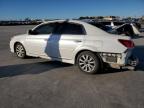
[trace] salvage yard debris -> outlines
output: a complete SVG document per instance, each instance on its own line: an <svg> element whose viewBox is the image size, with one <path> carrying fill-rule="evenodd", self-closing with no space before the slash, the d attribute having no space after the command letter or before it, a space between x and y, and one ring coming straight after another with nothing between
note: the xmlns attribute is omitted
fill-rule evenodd
<svg viewBox="0 0 144 108"><path fill-rule="evenodd" d="M105 31L109 33L122 35L131 36L129 37L139 36L140 34L140 30L139 32L140 25L137 23L130 23L118 22L114 22L110 21L112 22L87 22Z"/></svg>

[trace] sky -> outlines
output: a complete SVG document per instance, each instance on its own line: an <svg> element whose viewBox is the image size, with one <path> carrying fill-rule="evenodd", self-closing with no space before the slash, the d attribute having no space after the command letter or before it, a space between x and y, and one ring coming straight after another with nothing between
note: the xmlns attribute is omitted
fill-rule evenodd
<svg viewBox="0 0 144 108"><path fill-rule="evenodd" d="M111 15L125 17L130 16L134 17L138 17L144 15L144 0L0 0L0 20L24 19L28 17L34 19L65 19L78 18L81 16L107 16Z"/></svg>

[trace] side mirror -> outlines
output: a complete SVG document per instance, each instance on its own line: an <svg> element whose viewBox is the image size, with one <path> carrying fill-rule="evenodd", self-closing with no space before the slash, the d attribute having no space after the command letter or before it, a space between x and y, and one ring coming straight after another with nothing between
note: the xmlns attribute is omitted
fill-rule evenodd
<svg viewBox="0 0 144 108"><path fill-rule="evenodd" d="M30 28L30 30L28 30L28 34L33 34L33 32Z"/></svg>
<svg viewBox="0 0 144 108"><path fill-rule="evenodd" d="M28 34L33 35L37 35L38 33L37 32L30 29L29 31L28 29Z"/></svg>

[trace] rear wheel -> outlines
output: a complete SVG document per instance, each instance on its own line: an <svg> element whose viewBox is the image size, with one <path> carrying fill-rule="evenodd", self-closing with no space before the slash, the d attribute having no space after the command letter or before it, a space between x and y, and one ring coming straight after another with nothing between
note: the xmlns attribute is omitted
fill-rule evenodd
<svg viewBox="0 0 144 108"><path fill-rule="evenodd" d="M17 57L21 58L25 58L26 56L26 52L24 47L21 43L17 43L15 46L15 52L17 56Z"/></svg>
<svg viewBox="0 0 144 108"><path fill-rule="evenodd" d="M78 67L81 71L92 74L97 73L98 73L99 70L101 66L100 65L100 61L98 57L96 57L98 56L93 53L89 51L85 51L83 52L82 52L78 55L76 64L77 64Z"/></svg>

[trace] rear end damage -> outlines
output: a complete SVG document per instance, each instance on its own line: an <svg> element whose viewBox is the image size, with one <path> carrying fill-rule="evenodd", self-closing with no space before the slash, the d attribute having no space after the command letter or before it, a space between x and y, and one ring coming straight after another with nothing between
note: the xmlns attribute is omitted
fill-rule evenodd
<svg viewBox="0 0 144 108"><path fill-rule="evenodd" d="M103 52L100 53L100 55L104 63L109 64L107 65L113 68L117 68L119 69L123 68L126 68L134 70L138 63L138 58L133 55L132 53L133 47L134 49L134 44L132 40L128 40L118 39L119 43L120 43L127 48L124 52L120 53Z"/></svg>

